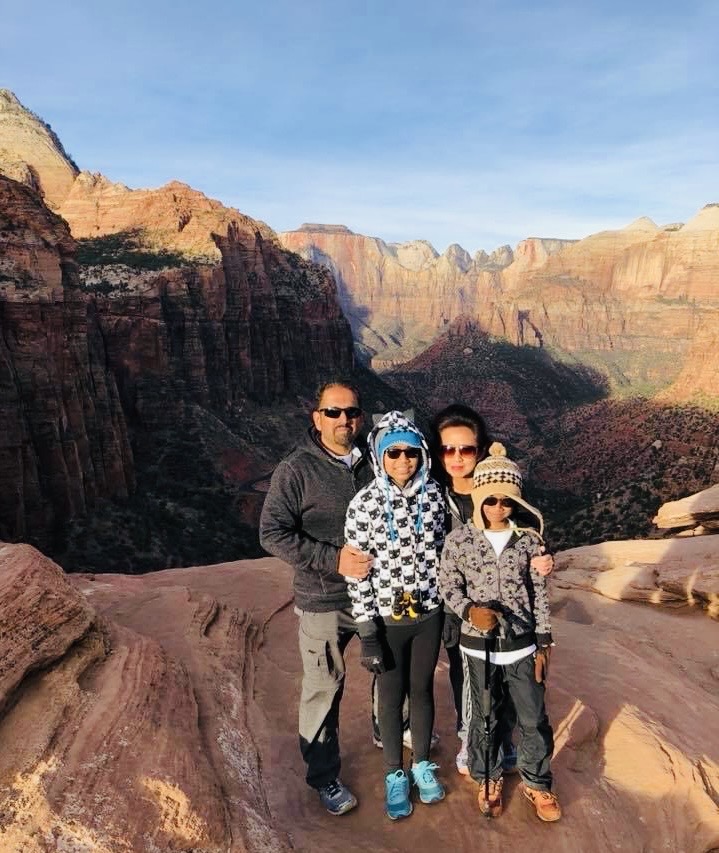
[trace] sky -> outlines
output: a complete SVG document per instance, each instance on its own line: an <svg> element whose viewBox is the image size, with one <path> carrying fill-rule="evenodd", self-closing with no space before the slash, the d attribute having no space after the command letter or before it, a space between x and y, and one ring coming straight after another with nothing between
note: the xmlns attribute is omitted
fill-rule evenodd
<svg viewBox="0 0 719 853"><path fill-rule="evenodd" d="M206 6L181 0L127 0L112 4L75 0L70 4L30 0L0 9L0 84L52 126L77 165L133 187L156 187L176 178L282 232L308 222L345 225L354 231L393 242L426 239L440 252L456 242L472 253L534 237L579 238L647 216L660 225L688 220L719 197L719 6L714 0L562 2L558 0L432 0L218 0Z"/></svg>

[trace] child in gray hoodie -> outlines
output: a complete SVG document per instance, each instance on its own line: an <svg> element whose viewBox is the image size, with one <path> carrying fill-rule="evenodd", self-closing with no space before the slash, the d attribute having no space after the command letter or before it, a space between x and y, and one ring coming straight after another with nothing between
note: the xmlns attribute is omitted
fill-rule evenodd
<svg viewBox="0 0 719 853"><path fill-rule="evenodd" d="M474 468L472 497L474 510L471 521L448 534L441 560L439 583L446 605L462 619L460 645L469 678L473 710L468 733L468 766L473 780L489 782L480 788L478 798L481 812L494 818L502 813L502 743L495 730L507 689L516 708L521 736L518 747L517 768L523 780L523 792L543 821L556 821L562 816L558 800L552 792L551 758L553 750L553 733L545 710L544 693L552 641L546 580L531 564L531 559L543 552L541 513L522 498L522 477L518 465L507 458L504 446L494 442L487 457ZM540 530L517 526L512 518L521 509L535 518ZM484 670L489 659L489 674Z"/></svg>

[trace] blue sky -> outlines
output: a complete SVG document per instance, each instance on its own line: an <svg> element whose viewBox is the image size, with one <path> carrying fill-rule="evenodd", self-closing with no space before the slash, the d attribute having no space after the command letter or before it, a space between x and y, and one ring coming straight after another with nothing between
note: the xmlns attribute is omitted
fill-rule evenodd
<svg viewBox="0 0 719 853"><path fill-rule="evenodd" d="M5 6L0 25L0 83L51 125L79 166L134 187L154 187L176 178L283 231L307 222L343 223L354 231L393 241L428 239L440 252L455 241L472 253L531 236L577 238L648 215L659 224L689 220L704 204L719 201L719 7L715 0L613 2L482 0L471 2L280 0L218 0L210 5L128 0L110 5L79 0L66 4L30 1Z"/></svg>

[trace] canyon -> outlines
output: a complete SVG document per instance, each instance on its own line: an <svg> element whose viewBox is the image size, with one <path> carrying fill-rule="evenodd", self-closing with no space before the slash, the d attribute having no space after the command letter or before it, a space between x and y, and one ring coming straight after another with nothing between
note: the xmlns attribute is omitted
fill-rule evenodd
<svg viewBox="0 0 719 853"><path fill-rule="evenodd" d="M262 496L241 484L270 471L278 450L293 440L280 429L264 449L257 439L252 407L278 403L257 435L297 419L318 382L328 374L350 371L353 363L351 332L337 302L335 283L327 271L283 250L268 227L177 182L157 190L134 191L73 167L49 130L6 91L0 92L0 149L4 171L22 180L0 175L0 418L3 428L0 437L0 538L28 541L54 554L72 544L72 519L94 516L98 528L83 536L88 544L110 532L115 547L87 557L97 566L112 553L111 565L127 568L142 539L149 549L148 561L165 560L179 529L208 526L206 541L215 531L225 547L250 551ZM138 504L138 480L145 486L154 479L163 484ZM201 438L188 454L182 440L190 434ZM152 525L163 514L167 523L164 529ZM224 526L220 509L230 514Z"/></svg>
<svg viewBox="0 0 719 853"><path fill-rule="evenodd" d="M455 244L439 255L427 241L394 244L352 233L346 226L309 225L284 234L175 180L159 189L133 189L76 166L53 131L6 90L0 90L0 401L2 470L0 474L0 538L29 541L65 565L89 571L140 571L259 555L256 525L269 472L304 429L315 383L331 374L353 373L372 412L413 405L424 428L432 412L458 398L474 405L525 466L549 515L556 546L567 547L618 535L649 535L658 505L719 482L719 438L717 434L719 207L709 204L689 222L659 227L646 218L576 241L537 237L472 256ZM645 452L659 440L661 452Z"/></svg>
<svg viewBox="0 0 719 853"><path fill-rule="evenodd" d="M717 531L719 521L718 324L719 207L708 205L686 224L658 227L646 219L578 241L534 238L473 257L457 245L440 255L425 241L392 245L339 226L309 225L285 235L178 182L138 191L77 167L52 130L5 89L0 92L0 850L98 853L383 850L483 847L491 853L512 844L566 851L601 849L708 853L719 849L719 693ZM272 467L306 427L315 383L335 373L351 373L361 386L368 413L413 405L423 426L435 410L459 398L478 408L528 473L530 498L543 507L557 564L550 586L555 649L547 699L556 739L554 770L565 817L553 827L540 824L508 778L505 815L490 824L479 818L475 785L454 774L455 735L445 656L436 670L438 761L448 798L394 826L382 817L382 760L370 737L369 680L351 643L342 727L343 776L359 796L360 808L340 820L324 814L304 781L295 721L301 675L289 566L258 554L256 520Z"/></svg>
<svg viewBox="0 0 719 853"><path fill-rule="evenodd" d="M414 358L459 316L471 318L488 334L521 346L547 347L552 352L602 370L609 376L615 393L655 393L677 383L675 400L716 395L717 351L695 342L715 339L719 325L719 205L709 204L687 223L660 227L643 217L621 230L601 232L578 241L532 238L520 242L514 250L505 245L490 255L480 251L473 257L456 244L440 255L427 243L388 244L378 239L355 234L342 226L306 226L278 235L287 248L330 268L338 282L338 295L362 354L375 369L387 371ZM699 357L701 367L695 371L692 366Z"/></svg>

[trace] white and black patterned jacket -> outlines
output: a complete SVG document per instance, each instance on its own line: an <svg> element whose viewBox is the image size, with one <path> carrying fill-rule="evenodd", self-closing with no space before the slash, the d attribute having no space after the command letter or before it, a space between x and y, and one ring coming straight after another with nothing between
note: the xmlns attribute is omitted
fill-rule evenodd
<svg viewBox="0 0 719 853"><path fill-rule="evenodd" d="M484 649L484 635L472 626L466 618L471 605L488 607L500 613L498 649L509 650L525 646L536 641L539 646L546 646L552 643L547 580L529 565L532 557L542 553L542 539L532 530L516 529L498 558L485 534L470 521L448 534L441 560L439 579L440 590L447 606L462 619L461 646Z"/></svg>
<svg viewBox="0 0 719 853"><path fill-rule="evenodd" d="M429 456L426 442L412 422L399 412L390 412L382 418L370 433L368 444L370 457L376 475L373 481L354 496L348 508L345 526L345 542L375 557L369 576L361 580L347 579L354 618L361 623L379 617L390 620L395 593L412 592L424 613L434 610L441 604L438 588L439 560L445 532L445 508L441 490L436 482L428 477ZM422 463L413 477L402 490L388 478L377 457L376 444L378 437L387 428L417 432L422 441Z"/></svg>

